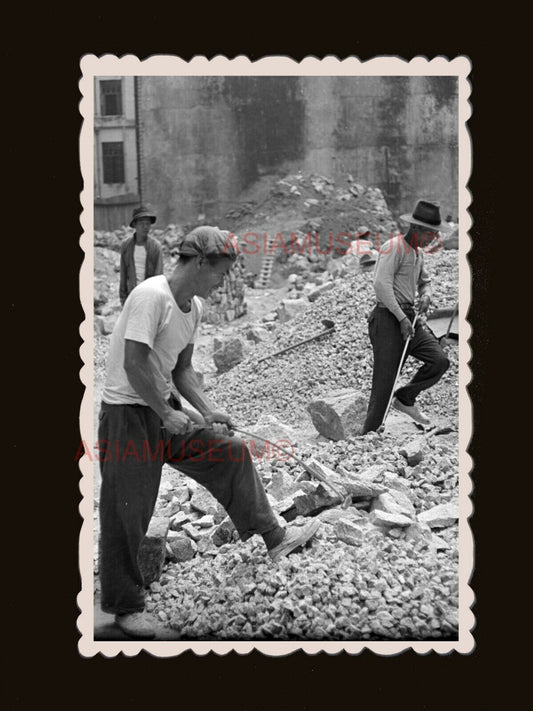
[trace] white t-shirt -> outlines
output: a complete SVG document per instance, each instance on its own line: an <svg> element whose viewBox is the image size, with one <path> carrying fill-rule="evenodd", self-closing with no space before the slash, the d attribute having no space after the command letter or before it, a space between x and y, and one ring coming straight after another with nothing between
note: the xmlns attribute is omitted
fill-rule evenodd
<svg viewBox="0 0 533 711"><path fill-rule="evenodd" d="M146 259L146 249L144 245L135 245L134 250L134 260L137 284L138 284L145 279Z"/></svg>
<svg viewBox="0 0 533 711"><path fill-rule="evenodd" d="M165 275L157 275L142 282L131 292L117 321L110 339L110 345L107 364L107 376L102 398L108 404L146 404L129 383L124 367L125 339L132 340L147 344L150 348L149 363L155 376L158 390L166 400L170 396L172 383L171 374L177 362L179 354L189 344L194 343L200 325L203 307L201 300L195 296L191 301L191 310L187 313L182 312L174 299Z"/></svg>

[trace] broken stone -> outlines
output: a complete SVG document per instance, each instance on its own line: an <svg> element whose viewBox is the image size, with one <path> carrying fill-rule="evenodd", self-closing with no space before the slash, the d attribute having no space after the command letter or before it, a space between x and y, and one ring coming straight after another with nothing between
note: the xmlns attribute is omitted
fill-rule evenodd
<svg viewBox="0 0 533 711"><path fill-rule="evenodd" d="M316 301L321 295L328 291L332 289L334 285L334 281L329 281L319 286L311 291L308 295L308 301L312 302Z"/></svg>
<svg viewBox="0 0 533 711"><path fill-rule="evenodd" d="M173 558L178 562L184 562L193 558L197 551L197 544L190 538L182 534L178 534L178 535L169 539L169 546L172 552Z"/></svg>
<svg viewBox="0 0 533 711"><path fill-rule="evenodd" d="M273 496L276 501L281 501L297 491L300 485L294 481L289 475L282 471L273 471L271 483L268 492Z"/></svg>
<svg viewBox="0 0 533 711"><path fill-rule="evenodd" d="M244 359L245 355L245 351L242 340L236 337L231 337L222 339L214 338L214 347L213 360L219 373L224 373L230 370Z"/></svg>
<svg viewBox="0 0 533 711"><path fill-rule="evenodd" d="M410 466L416 466L421 462L424 456L425 447L425 443L424 439L419 437L411 440L402 447L399 451L400 455L404 456Z"/></svg>
<svg viewBox="0 0 533 711"><path fill-rule="evenodd" d="M334 526L340 519L355 521L365 521L365 519L356 507L351 506L347 509L337 508L326 509L320 512L316 517L323 522Z"/></svg>
<svg viewBox="0 0 533 711"><path fill-rule="evenodd" d="M211 539L216 546L220 546L230 542L232 540L234 532L236 531L235 527L233 523L229 517L226 517L215 529L211 535Z"/></svg>
<svg viewBox="0 0 533 711"><path fill-rule="evenodd" d="M376 525L390 527L394 526L405 527L412 524L412 520L406 516L400 514L388 513L377 509L370 512L369 520Z"/></svg>
<svg viewBox="0 0 533 711"><path fill-rule="evenodd" d="M432 538L432 533L430 528L427 524L418 522L414 522L405 529L405 537L407 541L413 541L417 542L422 541L430 542Z"/></svg>
<svg viewBox="0 0 533 711"><path fill-rule="evenodd" d="M351 520L346 518L340 518L335 525L335 532L338 539L350 545L360 545L362 542L364 537L364 533L361 525L358 525Z"/></svg>
<svg viewBox="0 0 533 711"><path fill-rule="evenodd" d="M188 536L194 540L194 541L198 541L202 536L202 535L196 526L191 523L187 523L183 525L182 530L186 532Z"/></svg>
<svg viewBox="0 0 533 711"><path fill-rule="evenodd" d="M457 504L451 503L440 504L420 513L417 518L419 522L428 524L432 528L441 528L453 525L458 519L458 508Z"/></svg>
<svg viewBox="0 0 533 711"><path fill-rule="evenodd" d="M220 508L223 508L207 489L200 487L193 494L190 501L191 507L195 510L204 515L215 515Z"/></svg>
<svg viewBox="0 0 533 711"><path fill-rule="evenodd" d="M324 482L317 482L305 481L300 483L300 491L293 495L293 499L297 514L304 516L310 515L319 510L327 507L334 506L342 502L342 496L336 493Z"/></svg>
<svg viewBox="0 0 533 711"><path fill-rule="evenodd" d="M380 510L386 513L399 514L414 520L416 514L414 506L410 500L405 494L398 490L392 490L380 494L372 504L372 510Z"/></svg>
<svg viewBox="0 0 533 711"><path fill-rule="evenodd" d="M251 341L255 343L260 343L264 341L268 338L268 332L266 329L259 326L251 326L246 332L246 338Z"/></svg>
<svg viewBox="0 0 533 711"><path fill-rule="evenodd" d="M152 517L145 538L144 538L139 551L138 562L145 586L159 579L162 572L165 561L166 551L166 543L169 526L169 519L165 517Z"/></svg>
<svg viewBox="0 0 533 711"><path fill-rule="evenodd" d="M445 550L450 547L448 543L443 539L435 534L432 534L432 539L431 537L430 545L436 549L434 550Z"/></svg>
<svg viewBox="0 0 533 711"><path fill-rule="evenodd" d="M201 528L208 528L213 526L214 524L214 516L212 515L204 515L195 521L195 525L199 526Z"/></svg>
<svg viewBox="0 0 533 711"><path fill-rule="evenodd" d="M172 531L177 531L181 529L182 525L189 521L189 515L182 511L178 511L175 515L171 517L170 522L170 527Z"/></svg>
<svg viewBox="0 0 533 711"><path fill-rule="evenodd" d="M341 390L333 391L321 399L310 402L306 408L310 415L314 426L320 434L330 439L337 441L345 439L349 436L357 434L364 423L367 407L367 399L353 389L343 389Z"/></svg>
<svg viewBox="0 0 533 711"><path fill-rule="evenodd" d="M336 486L340 486L345 489L348 494L355 498L368 497L373 498L378 496L386 491L386 487L380 484L374 483L374 479L378 477L383 470L383 467L377 465L357 474L350 473L340 464L330 477L331 482Z"/></svg>

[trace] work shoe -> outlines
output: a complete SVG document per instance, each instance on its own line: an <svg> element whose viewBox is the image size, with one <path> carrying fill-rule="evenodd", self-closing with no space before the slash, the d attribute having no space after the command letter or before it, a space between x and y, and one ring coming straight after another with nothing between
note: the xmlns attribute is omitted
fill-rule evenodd
<svg viewBox="0 0 533 711"><path fill-rule="evenodd" d="M115 624L128 636L141 639L153 639L155 636L155 631L153 625L153 623L144 611L118 615L115 616Z"/></svg>
<svg viewBox="0 0 533 711"><path fill-rule="evenodd" d="M404 413L411 417L415 421L423 425L426 425L430 423L430 419L420 412L416 405L409 406L402 403L396 398L394 398L392 405L394 409Z"/></svg>
<svg viewBox="0 0 533 711"><path fill-rule="evenodd" d="M298 548L306 544L318 530L320 524L318 520L314 520L304 525L287 527L284 538L281 543L268 551L268 553L273 562L277 562L282 556L287 556Z"/></svg>

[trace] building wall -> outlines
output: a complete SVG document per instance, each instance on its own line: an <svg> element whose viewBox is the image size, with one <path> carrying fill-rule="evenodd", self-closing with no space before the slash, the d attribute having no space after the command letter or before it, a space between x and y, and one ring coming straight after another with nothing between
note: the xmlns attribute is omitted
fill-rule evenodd
<svg viewBox="0 0 533 711"><path fill-rule="evenodd" d="M455 77L142 77L139 81L142 131L143 196L158 210L158 224L182 223L198 219L201 213L207 221L218 219L238 198L242 191L263 175L301 168L335 178L351 174L356 181L382 188L394 215L411 210L419 196L440 199L443 215L457 213L457 85Z"/></svg>
<svg viewBox="0 0 533 711"><path fill-rule="evenodd" d="M95 203L95 228L110 230L129 223L132 210L139 202L138 164L137 153L134 77L115 77L107 76L95 78L95 113L94 126L95 130L94 157L95 172L94 177ZM104 183L102 149L104 142L122 142L124 147L124 182L109 184ZM122 115L114 116L106 116L101 114L100 90L99 81L110 79L122 79Z"/></svg>

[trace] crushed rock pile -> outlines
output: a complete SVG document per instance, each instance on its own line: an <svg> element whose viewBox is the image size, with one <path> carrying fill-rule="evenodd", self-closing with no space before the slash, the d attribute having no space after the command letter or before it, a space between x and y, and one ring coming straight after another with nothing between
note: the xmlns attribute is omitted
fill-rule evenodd
<svg viewBox="0 0 533 711"><path fill-rule="evenodd" d="M268 192L257 200L244 201L226 214L226 228L240 235L250 232L261 235L265 232L273 236L279 233L288 238L291 232L318 233L327 242L330 233L336 235L348 233L354 236L369 231L373 233L387 234L398 231L398 226L393 218L380 189L359 184L349 175L342 181L336 182L330 178L320 175L301 172L290 174L268 186Z"/></svg>
<svg viewBox="0 0 533 711"><path fill-rule="evenodd" d="M353 388L365 396L369 396L373 362L372 351L368 333L367 318L375 302L372 284L373 273L349 273L286 323L273 323L267 320L262 324L272 329L238 365L217 379L214 394L217 401L243 425L254 423L266 412L273 414L288 422L297 422L310 418L304 408L310 400L342 388ZM431 309L454 307L458 297L458 263L457 252L441 251L426 257L427 268L432 278L433 297ZM458 401L457 382L457 347L451 346L448 353L451 363L450 367L438 384L420 396L420 406L454 419L457 414ZM335 322L335 331L329 335L283 354L258 363L258 359L323 331L322 319L329 319ZM408 359L401 377L407 380L418 366L416 360Z"/></svg>

